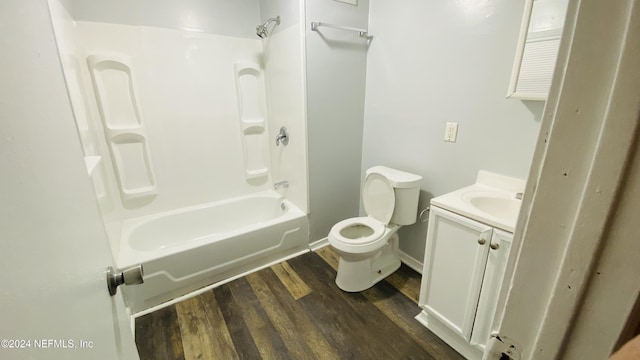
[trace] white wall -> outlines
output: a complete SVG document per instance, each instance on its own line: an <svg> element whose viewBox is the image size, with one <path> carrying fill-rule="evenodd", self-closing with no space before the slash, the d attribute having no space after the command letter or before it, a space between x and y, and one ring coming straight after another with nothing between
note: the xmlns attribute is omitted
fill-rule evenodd
<svg viewBox="0 0 640 360"><path fill-rule="evenodd" d="M274 34L279 32L292 26L292 25L303 26L303 21L304 0L258 0L259 3L260 17L259 23L264 23L269 19L280 15L281 21L279 26L275 27ZM272 29L272 25L269 25L269 29Z"/></svg>
<svg viewBox="0 0 640 360"><path fill-rule="evenodd" d="M374 165L386 165L424 176L420 208L426 207L430 198L472 184L478 170L482 169L526 179L538 131L543 103L505 99L514 56L524 1L494 0L478 2L438 0L429 2L408 0L403 2L371 1L369 29L374 38L368 53L362 171ZM418 224L401 229L401 250L422 262L426 233L426 224ZM457 143L444 143L445 122L459 122Z"/></svg>
<svg viewBox="0 0 640 360"><path fill-rule="evenodd" d="M259 6L257 0L235 0L231 1L217 0L183 0L179 1L165 0L138 0L134 1L122 0L65 0L65 4L70 10L72 17L77 20L132 25L158 27L196 31L255 39L255 28L259 21ZM71 2L71 6L66 5Z"/></svg>
<svg viewBox="0 0 640 360"><path fill-rule="evenodd" d="M306 18L307 104L309 155L309 185L311 241L325 238L333 225L341 220L358 215L364 103L367 43L354 32L322 28L319 33L310 30L310 22L317 21L352 27L367 28L369 5L369 0L358 0L358 7L331 0L306 0Z"/></svg>

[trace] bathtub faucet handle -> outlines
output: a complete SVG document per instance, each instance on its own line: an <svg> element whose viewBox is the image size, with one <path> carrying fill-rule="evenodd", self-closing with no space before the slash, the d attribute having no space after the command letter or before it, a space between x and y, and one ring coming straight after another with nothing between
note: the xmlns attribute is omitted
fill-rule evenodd
<svg viewBox="0 0 640 360"><path fill-rule="evenodd" d="M107 284L108 290L111 296L114 296L117 292L117 287L123 284L128 285L132 285L144 283L143 274L144 274L142 265L137 265L118 273L114 267L110 266L107 270Z"/></svg>
<svg viewBox="0 0 640 360"><path fill-rule="evenodd" d="M281 127L277 136L276 137L276 146L280 146L279 145L281 141L284 146L288 145L289 139L287 128L283 126L284 127Z"/></svg>
<svg viewBox="0 0 640 360"><path fill-rule="evenodd" d="M285 188L285 189L289 187L289 182L286 180L282 180L284 181L281 181L274 183L274 190L277 190L281 188Z"/></svg>

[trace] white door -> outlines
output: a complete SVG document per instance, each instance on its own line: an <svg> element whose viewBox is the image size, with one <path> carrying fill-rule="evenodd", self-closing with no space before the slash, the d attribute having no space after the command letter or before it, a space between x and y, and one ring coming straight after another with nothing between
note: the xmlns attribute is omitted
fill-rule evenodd
<svg viewBox="0 0 640 360"><path fill-rule="evenodd" d="M472 329L480 292L492 231L491 227L444 210L432 206L429 222L422 284L420 298L420 305L429 315L433 316L467 341L469 341Z"/></svg>
<svg viewBox="0 0 640 360"><path fill-rule="evenodd" d="M104 228L89 179L84 168L81 148L68 99L55 43L46 0L5 0L0 3L0 44L2 51L0 58L0 280L0 359L138 359L121 296L110 297L106 287L105 269L113 263Z"/></svg>

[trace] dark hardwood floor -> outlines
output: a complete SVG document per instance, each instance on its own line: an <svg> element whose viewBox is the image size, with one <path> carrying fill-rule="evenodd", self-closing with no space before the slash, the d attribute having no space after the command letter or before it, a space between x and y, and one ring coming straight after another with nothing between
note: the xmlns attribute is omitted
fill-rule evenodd
<svg viewBox="0 0 640 360"><path fill-rule="evenodd" d="M346 293L337 288L334 281L337 267L337 256L328 246L313 253L309 253L246 276L189 299L136 319L136 341L141 360L190 359L444 359L464 359L460 355L416 321L413 317L420 311L416 305L421 275L403 265L398 271L368 290L360 293Z"/></svg>

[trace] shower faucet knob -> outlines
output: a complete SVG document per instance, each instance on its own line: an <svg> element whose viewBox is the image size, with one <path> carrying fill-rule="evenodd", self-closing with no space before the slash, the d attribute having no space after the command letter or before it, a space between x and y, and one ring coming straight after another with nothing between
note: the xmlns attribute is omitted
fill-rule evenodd
<svg viewBox="0 0 640 360"><path fill-rule="evenodd" d="M284 146L288 145L289 139L287 128L283 126L282 128L281 126L279 133L276 137L276 146L280 146L279 145L281 141Z"/></svg>

